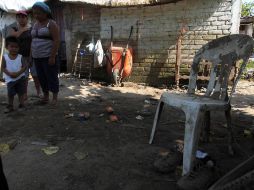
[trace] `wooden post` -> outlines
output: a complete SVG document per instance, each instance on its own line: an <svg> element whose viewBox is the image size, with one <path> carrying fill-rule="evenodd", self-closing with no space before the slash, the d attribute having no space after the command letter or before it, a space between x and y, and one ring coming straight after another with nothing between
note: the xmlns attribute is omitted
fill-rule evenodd
<svg viewBox="0 0 254 190"><path fill-rule="evenodd" d="M179 88L180 72L181 56L181 52L182 38L185 31L184 27L181 27L180 33L177 40L176 51L176 58L175 73L175 79L176 87Z"/></svg>
<svg viewBox="0 0 254 190"><path fill-rule="evenodd" d="M1 47L0 58L0 79L2 80L3 79L3 75L1 67L2 63L2 58L4 53L5 43L5 28L1 31L2 41Z"/></svg>

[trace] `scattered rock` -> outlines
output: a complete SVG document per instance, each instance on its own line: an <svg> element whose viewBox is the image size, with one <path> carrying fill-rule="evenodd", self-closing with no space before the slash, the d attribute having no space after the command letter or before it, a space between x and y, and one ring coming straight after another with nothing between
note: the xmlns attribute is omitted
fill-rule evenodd
<svg viewBox="0 0 254 190"><path fill-rule="evenodd" d="M252 131L248 129L245 129L244 132L244 136L247 137L252 137Z"/></svg>
<svg viewBox="0 0 254 190"><path fill-rule="evenodd" d="M34 141L30 143L33 145L46 146L48 145L48 143L43 141Z"/></svg>
<svg viewBox="0 0 254 190"><path fill-rule="evenodd" d="M156 170L157 171L161 173L170 173L175 171L176 167L182 163L182 154L181 154L177 152L173 153L170 152L166 152L162 154L160 152L159 157L154 163L154 167Z"/></svg>
<svg viewBox="0 0 254 190"><path fill-rule="evenodd" d="M151 116L152 114L149 110L145 109L142 109L139 113L141 114L139 115L146 116Z"/></svg>
<svg viewBox="0 0 254 190"><path fill-rule="evenodd" d="M103 117L105 115L103 113L99 115L99 117Z"/></svg>
<svg viewBox="0 0 254 190"><path fill-rule="evenodd" d="M16 139L12 139L14 140L9 140L9 141L5 143L1 143L0 146L0 153L5 154L9 152L11 150L12 150L17 146L18 142Z"/></svg>
<svg viewBox="0 0 254 190"><path fill-rule="evenodd" d="M47 155L51 155L57 153L59 151L59 147L57 146L49 146L51 147L42 148L41 150Z"/></svg>
<svg viewBox="0 0 254 190"><path fill-rule="evenodd" d="M109 120L112 122L117 122L118 121L118 117L115 115L111 114L109 117Z"/></svg>
<svg viewBox="0 0 254 190"><path fill-rule="evenodd" d="M148 100L143 101L147 104L150 104L150 101Z"/></svg>
<svg viewBox="0 0 254 190"><path fill-rule="evenodd" d="M0 153L5 154L9 152L10 150L10 149L9 145L5 143L1 143L0 146Z"/></svg>
<svg viewBox="0 0 254 190"><path fill-rule="evenodd" d="M81 119L86 120L90 118L90 113L88 112L82 112L78 114L78 117Z"/></svg>
<svg viewBox="0 0 254 190"><path fill-rule="evenodd" d="M4 101L3 100L0 104L0 105L7 106L8 104L8 102Z"/></svg>
<svg viewBox="0 0 254 190"><path fill-rule="evenodd" d="M78 160L82 160L87 157L88 157L88 153L76 152L75 151L74 155Z"/></svg>
<svg viewBox="0 0 254 190"><path fill-rule="evenodd" d="M159 156L167 156L170 152L168 150L162 149L159 151Z"/></svg>
<svg viewBox="0 0 254 190"><path fill-rule="evenodd" d="M63 117L68 118L74 117L74 113L66 113L68 114L64 114L66 115Z"/></svg>
<svg viewBox="0 0 254 190"><path fill-rule="evenodd" d="M17 146L18 142L18 140L14 139L12 140L10 140L6 143L9 145L9 149L12 150Z"/></svg>
<svg viewBox="0 0 254 190"><path fill-rule="evenodd" d="M111 114L112 112L113 114L114 110L111 106L107 106L106 109L107 113Z"/></svg>
<svg viewBox="0 0 254 190"><path fill-rule="evenodd" d="M145 118L143 117L140 115L139 115L135 118L138 120L143 120Z"/></svg>

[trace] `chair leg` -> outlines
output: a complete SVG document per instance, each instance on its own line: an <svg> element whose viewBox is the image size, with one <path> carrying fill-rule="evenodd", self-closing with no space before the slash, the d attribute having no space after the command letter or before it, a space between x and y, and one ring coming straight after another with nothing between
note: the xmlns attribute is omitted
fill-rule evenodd
<svg viewBox="0 0 254 190"><path fill-rule="evenodd" d="M225 111L225 114L227 122L228 136L228 151L230 155L233 155L234 153L232 145L233 141L233 134L232 130L231 115L231 105L228 110Z"/></svg>
<svg viewBox="0 0 254 190"><path fill-rule="evenodd" d="M152 144L155 133L156 127L158 122L160 118L160 117L164 104L165 103L160 100L158 104L154 120L152 129L149 141L149 144Z"/></svg>
<svg viewBox="0 0 254 190"><path fill-rule="evenodd" d="M185 110L186 119L185 126L184 145L183 165L183 170L182 175L184 175L190 172L193 168L193 163L195 159L195 155L197 148L200 132L200 123L202 116L203 118L203 113L201 113L199 107L192 107L191 109L187 110Z"/></svg>

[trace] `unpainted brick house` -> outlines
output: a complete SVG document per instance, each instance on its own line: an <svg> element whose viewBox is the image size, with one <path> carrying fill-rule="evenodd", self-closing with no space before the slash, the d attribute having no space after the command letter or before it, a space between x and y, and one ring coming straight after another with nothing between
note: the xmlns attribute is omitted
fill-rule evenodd
<svg viewBox="0 0 254 190"><path fill-rule="evenodd" d="M114 38L116 42L123 43L127 40L131 26L134 26L134 32L132 36L130 44L134 50L134 58L133 73L129 79L130 81L146 83L153 85L168 84L174 82L176 73L176 62L180 62L180 76L189 74L189 70L192 59L196 51L204 44L213 39L226 35L235 33L239 33L241 0L217 0L213 1L201 0L164 0L150 1L146 0L140 1L131 0L91 1L87 0L77 1L61 0L64 20L64 28L68 69L70 71L74 60L77 47L84 42L90 41L94 34L95 40L99 38L102 40L104 47L108 47L110 40L110 26L113 26L114 32ZM95 70L94 75L96 78L96 73L101 73Z"/></svg>

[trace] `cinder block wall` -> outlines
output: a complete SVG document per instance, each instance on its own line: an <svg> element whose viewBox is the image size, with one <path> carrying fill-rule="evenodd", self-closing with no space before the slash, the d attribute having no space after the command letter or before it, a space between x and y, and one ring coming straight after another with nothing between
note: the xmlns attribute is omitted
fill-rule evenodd
<svg viewBox="0 0 254 190"><path fill-rule="evenodd" d="M181 56L182 60L181 69L180 73L189 75L189 68L196 50L197 50L204 44L211 40L221 36L230 34L230 30L232 25L231 20L231 12L232 2L229 0L208 1L204 0L189 0L176 3L154 6L123 8L102 8L100 20L101 28L100 34L102 39L110 39L110 26L112 25L114 29L114 35L117 40L127 40L131 25L134 25L134 32L130 43L134 49L134 66L132 75L129 79L130 81L146 83L153 85L169 84L174 82L176 55L176 47L177 39L180 34L181 27L186 31L183 35Z"/></svg>
<svg viewBox="0 0 254 190"><path fill-rule="evenodd" d="M78 47L84 48L85 44L86 46L92 38L93 35L95 39L98 39L100 35L100 9L97 7L85 4L76 4L66 3L63 10L64 18L66 47L67 63L67 69L70 73L71 72L73 63L74 63L76 52Z"/></svg>
<svg viewBox="0 0 254 190"><path fill-rule="evenodd" d="M92 6L85 4L66 4L64 11L66 28L65 32L67 51L68 70L71 71L71 67L75 57L75 52L78 45L84 40L89 40L94 33L96 39L101 38L103 43L104 47L108 47L110 40L110 26L113 26L115 43L121 41L124 46L128 38L131 26L134 26L133 34L130 43L134 50L134 59L133 72L128 81L145 83L152 85L168 85L174 83L176 56L176 48L177 40L180 34L180 30L183 29L181 55L182 60L180 73L189 75L189 68L196 51L204 44L213 39L230 34L232 27L237 28L236 24L231 22L233 15L237 10L232 8L233 4L241 0L218 0L214 1L200 0L186 0L175 3L152 6L112 8L103 8ZM102 75L103 69L93 71L94 77L102 79L106 75Z"/></svg>

